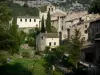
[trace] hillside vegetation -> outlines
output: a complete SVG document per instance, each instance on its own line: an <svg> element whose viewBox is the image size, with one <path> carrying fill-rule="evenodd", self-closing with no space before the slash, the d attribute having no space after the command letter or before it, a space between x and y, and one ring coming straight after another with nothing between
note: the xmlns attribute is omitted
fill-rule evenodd
<svg viewBox="0 0 100 75"><path fill-rule="evenodd" d="M21 16L27 16L25 15L32 16L38 16L39 15L39 11L38 8L33 8L29 7L25 4L24 6L20 6L19 4L14 3L10 1L8 3L7 1L7 6L11 8L12 12L13 15L16 16L14 15Z"/></svg>

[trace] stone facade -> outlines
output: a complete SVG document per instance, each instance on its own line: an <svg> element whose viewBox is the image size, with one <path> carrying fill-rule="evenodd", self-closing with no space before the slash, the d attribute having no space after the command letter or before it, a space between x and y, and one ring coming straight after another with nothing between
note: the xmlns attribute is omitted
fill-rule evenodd
<svg viewBox="0 0 100 75"><path fill-rule="evenodd" d="M98 17L98 19L90 22L89 31L89 40L93 42L95 38L96 34L100 33L100 19Z"/></svg>
<svg viewBox="0 0 100 75"><path fill-rule="evenodd" d="M31 29L38 28L42 27L40 25L40 21L39 17L26 16L18 16L17 19L17 24L19 28L20 29L24 31L25 32L27 32Z"/></svg>
<svg viewBox="0 0 100 75"><path fill-rule="evenodd" d="M36 41L36 46L38 50L44 51L45 47L47 47L47 46L51 48L55 48L55 47L59 46L59 40L58 33L41 33L37 36Z"/></svg>

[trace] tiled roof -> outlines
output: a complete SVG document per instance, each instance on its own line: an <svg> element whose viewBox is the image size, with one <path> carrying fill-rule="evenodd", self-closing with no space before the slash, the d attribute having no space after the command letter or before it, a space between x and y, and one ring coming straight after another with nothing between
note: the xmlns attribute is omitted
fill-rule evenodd
<svg viewBox="0 0 100 75"><path fill-rule="evenodd" d="M17 16L17 18L39 18L39 16Z"/></svg>
<svg viewBox="0 0 100 75"><path fill-rule="evenodd" d="M58 33L40 33L47 38L59 38Z"/></svg>
<svg viewBox="0 0 100 75"><path fill-rule="evenodd" d="M58 9L55 10L55 11L51 13L51 16L66 16L66 13Z"/></svg>

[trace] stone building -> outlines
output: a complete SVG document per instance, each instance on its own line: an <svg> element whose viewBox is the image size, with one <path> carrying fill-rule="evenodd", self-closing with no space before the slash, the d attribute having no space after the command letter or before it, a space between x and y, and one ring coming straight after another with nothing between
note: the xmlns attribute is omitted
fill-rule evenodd
<svg viewBox="0 0 100 75"><path fill-rule="evenodd" d="M36 38L36 45L37 49L42 51L46 48L44 47L48 47L47 46L51 48L55 48L59 46L59 38L58 33L40 33Z"/></svg>
<svg viewBox="0 0 100 75"><path fill-rule="evenodd" d="M40 18L39 17L29 16L18 16L17 19L17 24L19 28L20 29L25 30L23 31L27 32L31 29L38 28L42 27L40 25Z"/></svg>
<svg viewBox="0 0 100 75"><path fill-rule="evenodd" d="M94 42L96 34L100 33L100 18L98 18L90 22L89 31L89 40L93 42Z"/></svg>

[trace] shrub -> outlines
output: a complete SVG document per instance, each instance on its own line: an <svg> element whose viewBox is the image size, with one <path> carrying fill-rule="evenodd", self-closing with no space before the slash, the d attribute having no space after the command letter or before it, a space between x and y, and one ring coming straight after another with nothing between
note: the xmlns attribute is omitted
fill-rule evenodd
<svg viewBox="0 0 100 75"><path fill-rule="evenodd" d="M28 40L28 45L30 46L34 46L35 48L35 40L31 38Z"/></svg>
<svg viewBox="0 0 100 75"><path fill-rule="evenodd" d="M8 53L4 51L0 51L0 64L4 64L8 62L7 61Z"/></svg>
<svg viewBox="0 0 100 75"><path fill-rule="evenodd" d="M24 58L29 58L30 57L30 53L28 52L23 52L22 55Z"/></svg>

